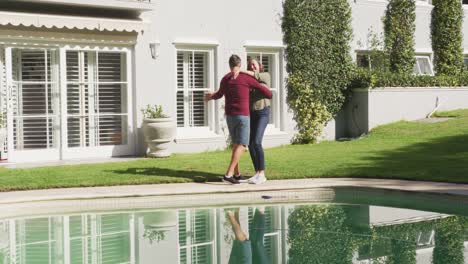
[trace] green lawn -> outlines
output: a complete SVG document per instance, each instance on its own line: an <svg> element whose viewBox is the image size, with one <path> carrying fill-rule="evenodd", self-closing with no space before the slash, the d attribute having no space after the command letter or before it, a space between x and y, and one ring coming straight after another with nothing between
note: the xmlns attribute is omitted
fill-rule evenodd
<svg viewBox="0 0 468 264"><path fill-rule="evenodd" d="M456 118L440 123L426 123L400 122L376 128L365 138L342 142L324 142L314 145L294 145L274 148L266 150L267 164L267 175L269 179L313 178L326 177L351 177L390 178L468 183L468 110L459 110L447 113L438 113L438 116L450 116ZM36 168L32 169L0 169L0 191L65 187L165 183L174 183L198 181L218 181L229 161L230 153L226 151L197 154L179 154L166 159L147 159L128 162L100 164ZM245 175L252 175L252 168L249 156L246 152L241 162L241 168Z"/></svg>

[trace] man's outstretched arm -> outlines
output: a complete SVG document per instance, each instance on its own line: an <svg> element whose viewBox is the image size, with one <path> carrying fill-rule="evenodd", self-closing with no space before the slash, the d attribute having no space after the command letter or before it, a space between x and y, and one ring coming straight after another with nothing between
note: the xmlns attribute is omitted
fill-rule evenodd
<svg viewBox="0 0 468 264"><path fill-rule="evenodd" d="M213 92L206 92L205 95L205 100L207 101L211 100L215 100L219 99L223 97L226 89L225 86L224 80L222 80L220 85L220 89L217 90L219 91Z"/></svg>

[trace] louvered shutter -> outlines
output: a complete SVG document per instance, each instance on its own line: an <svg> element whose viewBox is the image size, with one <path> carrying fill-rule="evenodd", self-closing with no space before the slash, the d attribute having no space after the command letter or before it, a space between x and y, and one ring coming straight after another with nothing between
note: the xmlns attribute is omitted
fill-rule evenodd
<svg viewBox="0 0 468 264"><path fill-rule="evenodd" d="M98 94L97 111L99 114L98 126L99 146L112 145L119 145L125 143L126 135L126 101L127 85L125 73L126 67L126 62L124 54L118 53L112 53L100 52L98 55L98 78L99 82L98 89Z"/></svg>
<svg viewBox="0 0 468 264"><path fill-rule="evenodd" d="M177 122L179 127L204 127L208 126L206 104L204 101L204 93L210 90L208 86L208 80L209 76L208 69L208 52L180 51L177 54Z"/></svg>
<svg viewBox="0 0 468 264"><path fill-rule="evenodd" d="M0 121L2 122L2 126L6 129L7 115L6 117L7 109L7 80L5 60L5 49L0 47ZM7 152L7 146L8 136L3 143L3 150L6 154ZM1 141L0 143L0 148L1 146Z"/></svg>
<svg viewBox="0 0 468 264"><path fill-rule="evenodd" d="M213 263L214 246L213 233L215 229L211 220L212 214L212 210L208 209L193 209L189 210L179 210L179 229L180 263L203 264Z"/></svg>
<svg viewBox="0 0 468 264"><path fill-rule="evenodd" d="M131 215L127 214L113 214L109 215L88 215L72 216L69 221L70 243L70 257L71 263L93 263L93 258L100 263L106 263L111 264L118 263L122 264L127 263L131 263L130 258L130 235L129 222Z"/></svg>
<svg viewBox="0 0 468 264"><path fill-rule="evenodd" d="M57 131L58 113L58 70L56 55L56 51L46 50L31 50L13 49L13 63L12 67L13 73L13 89L12 94L13 104L14 128L14 144L16 149L35 149L52 148L56 147L57 139L58 135Z"/></svg>
<svg viewBox="0 0 468 264"><path fill-rule="evenodd" d="M177 96L176 94L177 100L176 104L177 106L177 123L178 127L184 127L185 125L184 101L184 89L186 81L184 81L185 76L184 71L184 53L182 52L178 52L177 55Z"/></svg>
<svg viewBox="0 0 468 264"><path fill-rule="evenodd" d="M85 109L89 104L88 95L89 91L88 76L89 67L88 58L88 53L73 51L69 51L66 53L67 69L67 125L68 147L72 147L89 146L89 136L87 126L88 122Z"/></svg>
<svg viewBox="0 0 468 264"><path fill-rule="evenodd" d="M67 51L67 97L68 147L77 147L100 146L126 144L127 132L127 97L126 57L125 53L107 52Z"/></svg>
<svg viewBox="0 0 468 264"><path fill-rule="evenodd" d="M52 218L43 218L20 220L16 220L16 238L15 236L16 244L16 259L15 263L42 264L59 263L61 254L58 249L57 240L61 233L56 232L58 223L55 218L51 217Z"/></svg>

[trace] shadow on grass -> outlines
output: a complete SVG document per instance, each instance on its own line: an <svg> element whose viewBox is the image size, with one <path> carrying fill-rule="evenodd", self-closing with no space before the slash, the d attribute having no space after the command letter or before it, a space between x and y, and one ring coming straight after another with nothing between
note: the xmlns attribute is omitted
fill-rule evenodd
<svg viewBox="0 0 468 264"><path fill-rule="evenodd" d="M345 175L355 177L365 177L396 178L427 181L444 181L462 183L468 183L468 134L454 136L437 138L389 151L381 151L371 152L360 159L358 163L348 165L343 168L336 168L327 172L328 175Z"/></svg>
<svg viewBox="0 0 468 264"><path fill-rule="evenodd" d="M112 173L123 174L127 174L125 175L131 174L143 176L150 176L169 177L173 177L184 178L189 179L195 182L213 182L220 181L220 176L221 175L207 172L196 171L190 170L177 170L165 168L160 168L155 167L151 168L130 168L122 170L113 170Z"/></svg>

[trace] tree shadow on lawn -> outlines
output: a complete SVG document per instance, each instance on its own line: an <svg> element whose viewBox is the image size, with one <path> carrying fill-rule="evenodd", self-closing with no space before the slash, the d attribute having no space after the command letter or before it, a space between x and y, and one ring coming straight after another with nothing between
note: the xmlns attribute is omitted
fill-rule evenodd
<svg viewBox="0 0 468 264"><path fill-rule="evenodd" d="M375 152L370 153L362 158L357 163L334 169L327 171L327 175L334 176L368 177L383 178L396 178L413 180L432 181L439 181L463 183L468 183L468 135L458 135L455 136L436 138L423 142L389 151Z"/></svg>
<svg viewBox="0 0 468 264"><path fill-rule="evenodd" d="M195 182L214 182L222 180L220 174L205 172L189 170L177 170L165 168L152 167L150 168L131 168L120 170L113 170L112 173L123 174L131 174L143 176L150 176L171 177L184 178L189 179Z"/></svg>

